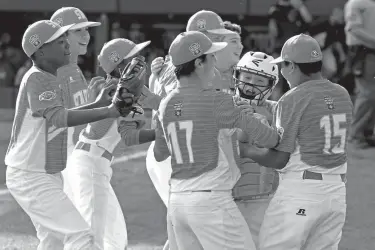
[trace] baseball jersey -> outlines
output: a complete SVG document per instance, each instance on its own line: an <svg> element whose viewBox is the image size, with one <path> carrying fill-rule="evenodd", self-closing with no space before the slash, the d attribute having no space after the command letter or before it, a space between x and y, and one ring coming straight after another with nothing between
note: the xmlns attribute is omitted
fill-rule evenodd
<svg viewBox="0 0 375 250"><path fill-rule="evenodd" d="M371 44L368 44L364 41L362 41L352 33L350 31L357 27L363 28L369 34L375 34L375 26L373 25L375 22L375 2L372 0L348 0L344 7L345 13L345 19L346 27L345 25L346 35L346 42L348 46L358 45L371 46L370 48L375 49L375 45Z"/></svg>
<svg viewBox="0 0 375 250"><path fill-rule="evenodd" d="M318 173L324 173L341 174L346 173L347 167L347 154L346 149L348 132L352 119L353 106L349 94L344 88L339 85L326 80L316 80L303 83L292 89L283 96L278 102L274 116L274 123L282 135L280 142L276 149L280 151L291 153L289 161L285 167L280 172L291 171L300 171L309 170Z"/></svg>
<svg viewBox="0 0 375 250"><path fill-rule="evenodd" d="M259 119L244 115L240 108L235 108L232 95L210 89L204 89L194 84L189 86L180 86L163 99L158 109L159 127L163 129L165 141L164 147L160 145L160 151L166 155L171 154L172 173L171 178L171 191L200 190L231 190L239 178L240 172L236 164L239 155L235 128L241 128L262 145L267 144L272 147L278 143L278 133L270 127L262 124Z"/></svg>
<svg viewBox="0 0 375 250"><path fill-rule="evenodd" d="M58 128L51 124L49 119L54 113L63 108L67 104L63 94L64 90L63 87L54 75L47 73L33 65L26 73L22 80L16 103L16 107L10 142L5 158L5 163L8 167L12 167L37 172L44 172L52 174L60 172L65 168L67 153L67 128Z"/></svg>
<svg viewBox="0 0 375 250"><path fill-rule="evenodd" d="M276 191L278 180L276 173L274 169L264 167L259 164L253 160L249 158L242 158L242 156L239 160L239 168L241 172L241 176L236 184L233 189L233 197L236 199L245 199L243 200L263 198L261 196L272 194ZM273 113L277 102L269 101L262 104L272 115ZM254 143L251 140L249 143L250 144Z"/></svg>
<svg viewBox="0 0 375 250"><path fill-rule="evenodd" d="M214 84L213 88L219 91L233 95L235 94L235 84L233 76L233 71L232 69L225 72L221 72L217 69L215 67L215 76L213 82Z"/></svg>
<svg viewBox="0 0 375 250"><path fill-rule="evenodd" d="M57 74L59 81L64 85L65 91L66 108L72 108L86 104L87 104L88 100L87 94L88 92L87 88L88 88L86 80L81 70L77 64L69 64L58 69ZM67 144L68 150L68 157L72 152L78 140L80 132L84 129L86 125L81 125L77 126L68 128L68 140Z"/></svg>

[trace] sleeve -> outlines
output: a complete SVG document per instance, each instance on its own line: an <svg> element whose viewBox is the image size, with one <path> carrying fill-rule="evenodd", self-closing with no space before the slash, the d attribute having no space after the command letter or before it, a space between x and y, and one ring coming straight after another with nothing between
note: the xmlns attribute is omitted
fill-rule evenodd
<svg viewBox="0 0 375 250"><path fill-rule="evenodd" d="M37 82L37 79L29 79L26 85L26 88L29 105L32 113L32 116L37 117L42 117L48 120L52 117L55 113L64 108L62 100L62 93L60 88L59 88L57 83L53 82Z"/></svg>
<svg viewBox="0 0 375 250"><path fill-rule="evenodd" d="M365 9L360 7L358 4L352 3L353 4L348 4L346 5L344 10L345 12L345 21L346 25L345 28L347 31L351 31L353 29L358 28L362 28L363 26L363 13Z"/></svg>
<svg viewBox="0 0 375 250"><path fill-rule="evenodd" d="M302 116L305 112L304 111L308 103L308 98L303 98L298 101L291 97L285 96L278 102L274 116L274 125L280 135L280 139L279 143L275 149L279 151L291 153L295 151L297 136L298 138L299 127Z"/></svg>
<svg viewBox="0 0 375 250"><path fill-rule="evenodd" d="M235 128L239 128L249 135L249 139L253 140L260 146L269 148L273 148L278 144L279 140L279 136L277 131L257 118L252 114L248 114L245 112L243 112L241 108L235 106L233 98L229 95L224 95L217 92L216 98L214 103L216 108L214 110L214 115L216 118L219 129L228 128L228 129Z"/></svg>
<svg viewBox="0 0 375 250"><path fill-rule="evenodd" d="M154 153L157 152L164 159L165 159L170 155L170 151L166 140L162 125L159 119L158 115L156 115L156 117L155 140Z"/></svg>

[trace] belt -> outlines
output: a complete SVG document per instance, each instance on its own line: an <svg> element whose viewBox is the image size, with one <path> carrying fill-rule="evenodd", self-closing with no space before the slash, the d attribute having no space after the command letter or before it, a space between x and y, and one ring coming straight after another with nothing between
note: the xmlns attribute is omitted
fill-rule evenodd
<svg viewBox="0 0 375 250"><path fill-rule="evenodd" d="M346 183L347 180L346 175L347 174L327 174L317 173L306 170L302 172L302 174L301 176L301 172L297 172L293 173L289 172L290 173L280 173L281 180L282 179L299 179L299 178L303 179L312 180L331 181L338 181Z"/></svg>
<svg viewBox="0 0 375 250"><path fill-rule="evenodd" d="M93 145L79 141L76 146L75 149L79 149L89 152L91 151L91 146L93 146ZM101 157L102 157L110 161L112 161L113 156L112 155L110 152L102 148L99 148L103 150L103 154L102 152Z"/></svg>

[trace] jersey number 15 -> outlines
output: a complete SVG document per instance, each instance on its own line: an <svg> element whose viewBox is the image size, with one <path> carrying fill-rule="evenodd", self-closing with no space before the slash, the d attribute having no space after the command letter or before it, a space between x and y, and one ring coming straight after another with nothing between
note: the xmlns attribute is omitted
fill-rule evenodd
<svg viewBox="0 0 375 250"><path fill-rule="evenodd" d="M186 145L188 152L189 157L189 161L190 163L194 163L194 157L192 147L191 145L192 141L193 126L193 122L192 120L188 120L186 121L172 122L168 124L167 129L167 133L169 137L171 150L173 153L177 164L183 164L183 160L179 142L179 138L178 134L182 132L183 130L185 131Z"/></svg>
<svg viewBox="0 0 375 250"><path fill-rule="evenodd" d="M345 112L340 114L326 115L321 118L320 123L320 127L324 129L325 138L325 142L323 150L323 153L328 155L335 154L341 154L345 152L345 148L346 140L347 129L345 128L341 128L340 125L342 123L346 123L346 116ZM333 146L331 142L334 137L339 137L341 141L337 144Z"/></svg>

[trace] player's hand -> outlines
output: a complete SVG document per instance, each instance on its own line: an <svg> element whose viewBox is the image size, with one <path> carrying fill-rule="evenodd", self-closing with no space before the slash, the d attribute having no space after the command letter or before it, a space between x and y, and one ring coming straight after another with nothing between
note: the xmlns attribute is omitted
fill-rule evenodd
<svg viewBox="0 0 375 250"><path fill-rule="evenodd" d="M268 121L268 124L272 124L273 118L273 114L264 106L254 106L254 112L258 114L262 115L262 117Z"/></svg>
<svg viewBox="0 0 375 250"><path fill-rule="evenodd" d="M108 83L105 83L104 87L100 90L100 92L95 101L97 103L101 106L103 107L108 105L111 104L113 94L116 90L117 85L116 84L117 80L116 82L115 80Z"/></svg>
<svg viewBox="0 0 375 250"><path fill-rule="evenodd" d="M249 104L249 103L245 101L240 100L236 102L236 106L241 109L241 113L244 113L248 115L248 114L252 114L256 111L254 111L254 107L250 105Z"/></svg>
<svg viewBox="0 0 375 250"><path fill-rule="evenodd" d="M304 4L303 4L302 0L290 0L290 3L292 7L296 9L300 9Z"/></svg>
<svg viewBox="0 0 375 250"><path fill-rule="evenodd" d="M106 79L100 76L97 76L92 78L88 86L88 102L90 103L95 101L100 91L104 86L106 83Z"/></svg>
<svg viewBox="0 0 375 250"><path fill-rule="evenodd" d="M151 64L151 73L157 75L159 75L160 72L164 63L164 58L162 57L158 57L154 59Z"/></svg>

